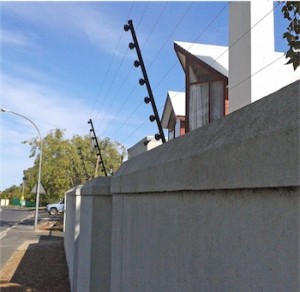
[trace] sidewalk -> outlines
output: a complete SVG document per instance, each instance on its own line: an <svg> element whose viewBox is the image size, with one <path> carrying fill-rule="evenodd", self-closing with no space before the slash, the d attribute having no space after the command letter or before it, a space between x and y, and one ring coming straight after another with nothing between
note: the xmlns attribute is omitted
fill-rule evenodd
<svg viewBox="0 0 300 292"><path fill-rule="evenodd" d="M52 226L55 222L50 222L40 219L37 232L33 230L34 217L32 217L13 228L9 232L0 242L1 250L1 256L7 252L13 250L12 256L6 262L0 271L0 291L47 291L51 292L60 291L66 292L70 291L68 272L63 243L63 232L56 226ZM62 222L58 222L58 225Z"/></svg>

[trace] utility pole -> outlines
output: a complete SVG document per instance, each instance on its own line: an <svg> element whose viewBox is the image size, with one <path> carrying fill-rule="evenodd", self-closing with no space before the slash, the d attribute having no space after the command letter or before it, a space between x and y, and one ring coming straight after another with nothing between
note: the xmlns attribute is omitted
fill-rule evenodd
<svg viewBox="0 0 300 292"><path fill-rule="evenodd" d="M41 180L42 168L42 161L43 147L43 143L41 134L39 129L35 123L32 120L25 116L21 114L2 108L1 107L1 112L6 112L11 113L18 116L23 118L30 122L34 127L37 131L39 137L40 145L39 167L38 170L37 186L36 193L36 207L34 225L34 230L37 230L38 220L39 201L40 193Z"/></svg>

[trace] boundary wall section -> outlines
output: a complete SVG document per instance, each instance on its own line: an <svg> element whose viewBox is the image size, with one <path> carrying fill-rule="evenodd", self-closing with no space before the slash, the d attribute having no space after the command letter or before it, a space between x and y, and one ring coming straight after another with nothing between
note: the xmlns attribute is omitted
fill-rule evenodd
<svg viewBox="0 0 300 292"><path fill-rule="evenodd" d="M299 94L300 82L298 81L221 119L168 142L150 151L135 157L124 163L112 178L100 177L85 184L81 191L80 230L77 274L78 280L77 291L110 291L115 292L150 291L299 291ZM73 228L67 222L66 228Z"/></svg>
<svg viewBox="0 0 300 292"><path fill-rule="evenodd" d="M110 194L110 183L111 177L99 177L86 183L80 190L80 200L77 200L78 204L76 209L68 207L73 204L74 198L71 194L67 193L66 199L67 205L67 214L71 214L66 219L65 246L67 261L72 264L68 265L72 291L95 291L99 292L110 291L111 253L112 197ZM74 228L77 235L76 239L72 243ZM73 223L75 219L76 217L76 224ZM73 230L68 232L68 229Z"/></svg>
<svg viewBox="0 0 300 292"><path fill-rule="evenodd" d="M299 108L299 94L300 82L298 81L280 90L221 119L162 145L144 154L131 159L124 163L112 179L111 191L113 195L112 265L111 291L241 291L299 291Z"/></svg>
<svg viewBox="0 0 300 292"><path fill-rule="evenodd" d="M69 274L70 285L72 292L76 286L77 268L78 264L78 248L80 229L80 212L81 192L82 184L71 189L65 193L64 206L64 246L66 257Z"/></svg>

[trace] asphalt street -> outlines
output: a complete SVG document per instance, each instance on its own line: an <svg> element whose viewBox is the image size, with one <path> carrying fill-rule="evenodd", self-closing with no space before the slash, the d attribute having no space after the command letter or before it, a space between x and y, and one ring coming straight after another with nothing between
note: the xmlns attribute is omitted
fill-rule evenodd
<svg viewBox="0 0 300 292"><path fill-rule="evenodd" d="M2 207L0 211L0 241L4 234L5 235L7 230L11 229L12 227L26 219L31 217L34 214L33 209L24 208L16 207Z"/></svg>
<svg viewBox="0 0 300 292"><path fill-rule="evenodd" d="M36 243L39 238L39 232L34 231L34 214L35 216L34 208L28 209L23 208L19 208L1 207L2 209L0 216L1 220L0 221L1 228L0 237L0 270L4 265L10 258L14 252L20 248L24 242L29 243ZM39 210L39 221L45 219L50 216L48 214L45 210Z"/></svg>

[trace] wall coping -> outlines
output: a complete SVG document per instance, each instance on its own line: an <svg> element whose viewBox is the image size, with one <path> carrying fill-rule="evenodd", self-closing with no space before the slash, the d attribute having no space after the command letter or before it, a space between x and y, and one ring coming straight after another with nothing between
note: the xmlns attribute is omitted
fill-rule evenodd
<svg viewBox="0 0 300 292"><path fill-rule="evenodd" d="M124 162L112 178L111 183L111 192L115 194L120 193L159 192L185 190L197 190L247 188L276 187L299 186L299 95L300 81L296 81L272 94L205 126L190 132L184 136L172 140L152 150Z"/></svg>
<svg viewBox="0 0 300 292"><path fill-rule="evenodd" d="M111 177L105 176L107 177L101 177L103 176L92 179L85 184L84 185L81 190L81 194L82 196L95 195L110 195L110 191Z"/></svg>
<svg viewBox="0 0 300 292"><path fill-rule="evenodd" d="M77 196L81 195L81 188L84 186L82 185L78 185L65 192L65 195L72 196Z"/></svg>

